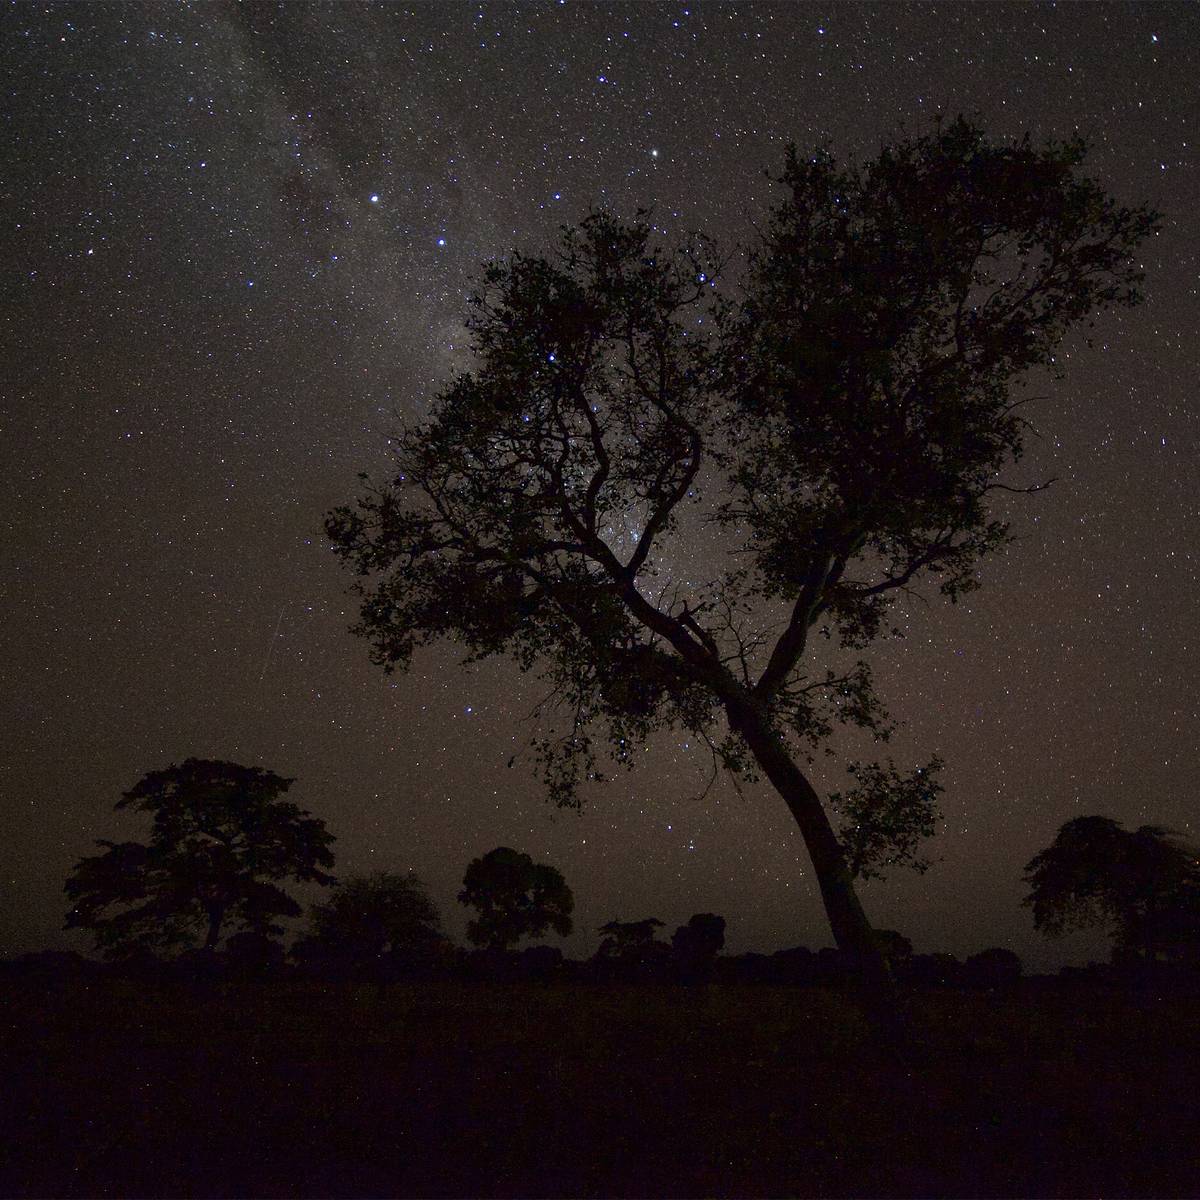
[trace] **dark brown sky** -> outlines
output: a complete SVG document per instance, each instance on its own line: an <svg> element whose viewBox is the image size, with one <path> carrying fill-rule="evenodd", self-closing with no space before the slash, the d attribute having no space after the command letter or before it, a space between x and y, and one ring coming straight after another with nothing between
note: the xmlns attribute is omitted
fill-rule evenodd
<svg viewBox="0 0 1200 1200"><path fill-rule="evenodd" d="M882 692L909 724L897 756L947 759L946 822L933 871L866 889L872 918L909 934L921 951L1009 945L1040 967L1096 952L1088 939L1042 944L1019 905L1021 868L1067 818L1094 812L1198 832L1196 571L1198 454L1200 8L1181 4L591 5L572 2L526 6L15 5L1 14L2 390L0 397L0 727L1 731L0 954L61 943L62 878L96 837L137 837L137 824L110 808L141 774L191 755L230 758L298 777L292 796L330 823L343 871L416 867L457 933L454 893L468 859L503 842L555 863L575 888L580 931L567 948L590 954L601 921L722 912L734 950L829 942L802 844L781 802L768 790L741 798L723 786L698 803L707 763L675 738L655 743L638 772L594 793L581 816L548 808L527 768L506 769L538 690L502 665L460 671L451 650L426 656L408 678L386 679L345 632L353 605L320 532L322 512L353 494L355 472L385 467L387 430L416 415L462 359L462 298L481 261L514 245L536 247L595 202L626 212L653 201L660 224L745 239L770 197L762 176L791 140L867 157L902 124L922 130L935 113L974 112L993 135L1092 136L1091 169L1126 203L1149 202L1167 214L1163 234L1145 251L1148 303L1068 348L1066 381L1047 386L1027 477L1058 476L1056 487L1013 508L1021 540L985 568L985 587L964 605L913 610L906 640L875 655Z"/></svg>

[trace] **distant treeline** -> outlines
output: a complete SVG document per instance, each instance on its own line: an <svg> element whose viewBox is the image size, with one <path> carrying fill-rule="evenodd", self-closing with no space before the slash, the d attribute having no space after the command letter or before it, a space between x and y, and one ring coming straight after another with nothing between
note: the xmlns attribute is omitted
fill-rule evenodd
<svg viewBox="0 0 1200 1200"><path fill-rule="evenodd" d="M530 983L584 985L726 985L843 988L859 985L861 974L843 952L829 946L816 951L800 946L769 953L718 954L707 961L683 960L663 942L648 956L635 959L596 954L588 959L567 958L559 948L540 944L520 950L465 949L443 941L418 952L390 952L371 960L352 961L345 957L311 955L300 941L289 951L275 941L258 943L235 937L222 951L191 950L168 960L143 952L105 963L70 951L40 951L0 960L0 982L23 980L51 985L68 981L128 980L166 984L269 984L368 985L380 987L445 980L467 983ZM1024 974L1021 959L1009 949L991 948L961 959L948 953L904 954L891 960L897 981L912 988L1000 992L1018 987L1072 985L1200 989L1200 968L1185 964L1131 961L1063 967L1056 975Z"/></svg>
<svg viewBox="0 0 1200 1200"><path fill-rule="evenodd" d="M148 841L98 842L102 852L78 861L63 888L71 902L65 928L87 930L112 971L193 979L295 977L380 983L431 978L568 980L603 983L748 983L830 986L865 980L882 957L886 977L917 987L1004 988L1022 978L1022 962L1011 950L992 946L961 961L949 954L916 954L909 939L895 930L872 930L869 950L794 948L770 954L724 955L726 918L710 912L697 913L665 939L659 918L612 919L598 929L602 939L592 958L574 962L553 946L517 948L520 943L573 932L574 895L560 871L510 847L498 847L468 863L457 900L474 914L465 931L474 950L455 946L442 931L440 914L417 875L384 872L338 877L334 873L333 838L322 820L282 798L293 781L262 769L222 761L192 759L148 774L116 804L152 817ZM1068 820L1052 844L1025 867L1035 927L1051 937L1070 927L1100 927L1113 938L1112 963L1068 978L1190 980L1200 973L1200 852L1167 828L1147 824L1131 832L1104 816ZM284 884L314 883L329 889L326 899L309 907L304 931L286 946L284 922L306 915ZM93 970L79 955L43 954L16 960L8 969L61 972Z"/></svg>

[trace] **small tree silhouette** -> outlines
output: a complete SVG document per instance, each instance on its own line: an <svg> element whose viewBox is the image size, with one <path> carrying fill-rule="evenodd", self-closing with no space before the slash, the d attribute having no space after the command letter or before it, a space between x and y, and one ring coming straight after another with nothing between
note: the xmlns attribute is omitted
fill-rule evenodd
<svg viewBox="0 0 1200 1200"><path fill-rule="evenodd" d="M458 898L460 903L475 909L479 915L468 923L467 936L473 944L493 950L509 949L524 937L540 938L550 929L565 937L572 932L573 895L559 871L547 865L534 863L529 856L506 847L499 847L469 863Z"/></svg>
<svg viewBox="0 0 1200 1200"><path fill-rule="evenodd" d="M656 943L656 931L665 924L657 918L652 917L628 923L613 919L598 929L604 936L596 952L599 958L620 959L639 955L648 947Z"/></svg>
<svg viewBox="0 0 1200 1200"><path fill-rule="evenodd" d="M282 930L276 919L301 914L297 904L278 884L287 880L330 885L335 880L321 868L333 866L332 838L322 821L279 797L295 782L265 770L224 761L189 759L182 764L146 774L114 807L152 814L153 826L149 843L98 841L105 853L79 860L64 887L72 905L65 928L90 929L105 956L118 957L140 948L172 952L200 945L214 951L227 925L277 936Z"/></svg>

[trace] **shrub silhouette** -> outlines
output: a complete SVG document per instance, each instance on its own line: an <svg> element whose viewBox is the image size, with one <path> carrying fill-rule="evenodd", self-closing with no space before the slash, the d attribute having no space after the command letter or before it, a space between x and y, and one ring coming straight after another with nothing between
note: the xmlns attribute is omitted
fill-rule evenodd
<svg viewBox="0 0 1200 1200"><path fill-rule="evenodd" d="M232 975L243 978L267 978L278 975L286 966L286 953L282 944L278 939L260 930L244 930L227 938L223 953L225 967Z"/></svg>
<svg viewBox="0 0 1200 1200"><path fill-rule="evenodd" d="M1021 960L1017 954L1005 948L993 947L970 955L963 965L963 978L967 986L985 989L1000 989L1013 986L1020 980L1023 968Z"/></svg>

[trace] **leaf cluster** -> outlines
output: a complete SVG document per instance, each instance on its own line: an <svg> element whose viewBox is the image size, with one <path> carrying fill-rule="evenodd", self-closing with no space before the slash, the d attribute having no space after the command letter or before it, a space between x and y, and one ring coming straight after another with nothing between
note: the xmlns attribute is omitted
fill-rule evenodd
<svg viewBox="0 0 1200 1200"><path fill-rule="evenodd" d="M853 783L846 791L830 793L829 804L840 817L840 840L852 875L867 879L883 879L887 871L900 866L923 874L933 862L919 851L924 840L932 836L942 815L938 800L944 789L937 777L944 765L937 757L907 774L901 773L890 760L886 764L853 762L846 767Z"/></svg>

